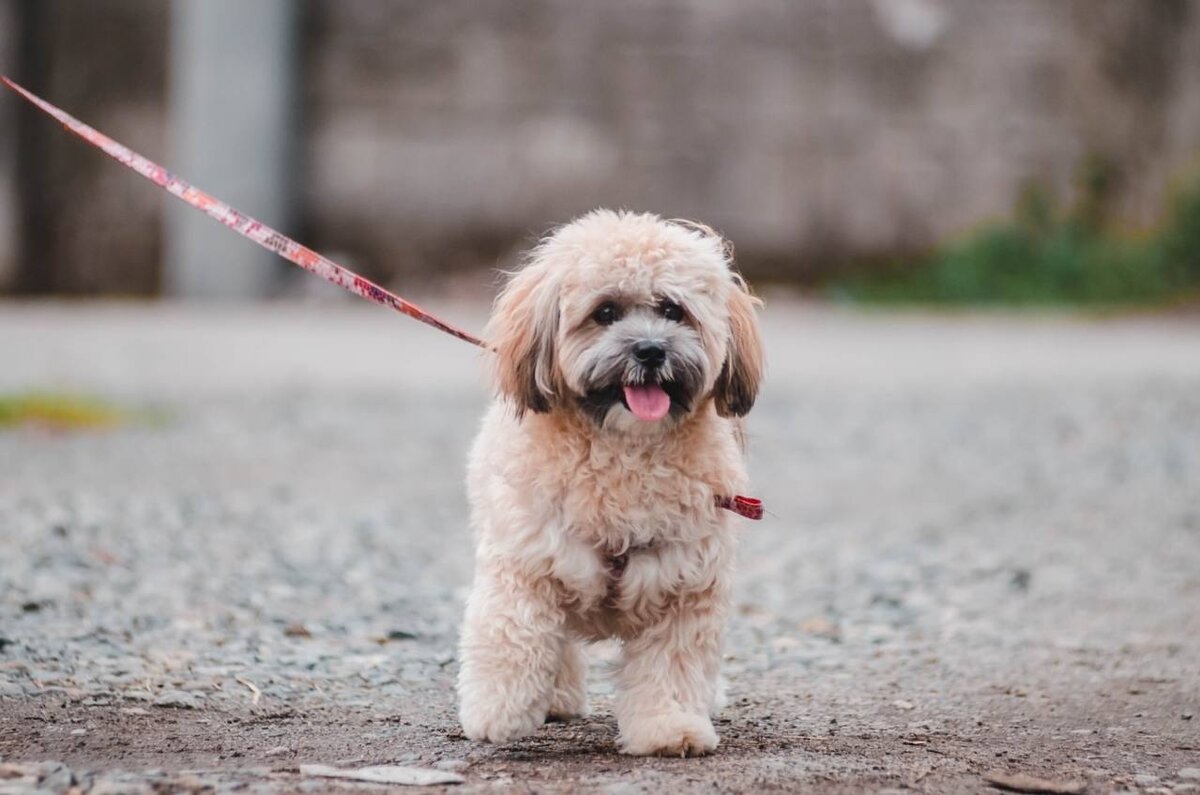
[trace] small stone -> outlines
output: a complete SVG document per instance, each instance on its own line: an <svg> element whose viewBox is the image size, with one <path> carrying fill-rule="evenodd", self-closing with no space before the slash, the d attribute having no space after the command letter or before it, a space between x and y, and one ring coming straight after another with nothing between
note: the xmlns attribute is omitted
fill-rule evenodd
<svg viewBox="0 0 1200 795"><path fill-rule="evenodd" d="M435 769L457 773L460 773L470 765L466 760L458 759L445 759L437 762L433 765Z"/></svg>
<svg viewBox="0 0 1200 795"><path fill-rule="evenodd" d="M780 652L785 652L789 650L794 649L802 645L798 639L790 636L778 636L770 640L770 645L773 651Z"/></svg>
<svg viewBox="0 0 1200 795"><path fill-rule="evenodd" d="M87 795L151 795L154 791L149 783L140 782L136 783L118 778L104 778L95 780Z"/></svg>
<svg viewBox="0 0 1200 795"><path fill-rule="evenodd" d="M284 628L284 635L289 637L308 638L313 637L311 632L302 622L293 622Z"/></svg>
<svg viewBox="0 0 1200 795"><path fill-rule="evenodd" d="M39 765L39 778L38 785L39 789L54 792L67 792L75 782L74 773L65 765L58 762L44 762Z"/></svg>
<svg viewBox="0 0 1200 795"><path fill-rule="evenodd" d="M67 675L61 672L48 669L34 669L29 672L29 677L33 680L44 684L60 682L67 678Z"/></svg>
<svg viewBox="0 0 1200 795"><path fill-rule="evenodd" d="M169 792L199 793L212 791L212 786L207 782L198 776L186 773L182 773L179 775L171 778L163 782L163 786L168 788Z"/></svg>
<svg viewBox="0 0 1200 795"><path fill-rule="evenodd" d="M839 640L841 636L841 631L837 625L825 618L820 616L810 618L801 623L800 630L806 634L831 640Z"/></svg>
<svg viewBox="0 0 1200 795"><path fill-rule="evenodd" d="M284 756L293 753L289 747L281 745L280 746L276 746L267 750L264 755L269 758Z"/></svg>
<svg viewBox="0 0 1200 795"><path fill-rule="evenodd" d="M148 710L140 707L126 707L118 710L123 714L134 716L144 716L150 714Z"/></svg>
<svg viewBox="0 0 1200 795"><path fill-rule="evenodd" d="M335 778L376 783L424 786L439 784L448 784L463 783L463 777L452 772L391 765L372 766L356 769L340 769L322 765L314 765L301 764L299 767L300 775L327 778Z"/></svg>
<svg viewBox="0 0 1200 795"><path fill-rule="evenodd" d="M183 709L194 709L198 708L199 704L196 696L181 690L170 690L165 692L155 699L153 704L155 707Z"/></svg>
<svg viewBox="0 0 1200 795"><path fill-rule="evenodd" d="M1195 780L1200 781L1200 768L1194 767L1186 767L1179 770L1177 774L1177 778L1187 780Z"/></svg>
<svg viewBox="0 0 1200 795"><path fill-rule="evenodd" d="M905 711L914 709L916 705L911 702L906 700L901 699L893 702L892 701L892 705L897 708Z"/></svg>
<svg viewBox="0 0 1200 795"><path fill-rule="evenodd" d="M1051 793L1055 795L1080 795L1086 790L1084 782L1046 779L1023 773L1009 773L1002 771L996 770L983 774L983 780L996 787L1010 791L1032 793Z"/></svg>
<svg viewBox="0 0 1200 795"><path fill-rule="evenodd" d="M8 781L21 780L30 783L36 783L38 776L38 772L32 766L13 763L0 763L0 781Z"/></svg>
<svg viewBox="0 0 1200 795"><path fill-rule="evenodd" d="M1139 773L1134 776L1133 780L1136 785L1142 787L1152 786L1159 781L1159 777L1155 775L1146 773Z"/></svg>

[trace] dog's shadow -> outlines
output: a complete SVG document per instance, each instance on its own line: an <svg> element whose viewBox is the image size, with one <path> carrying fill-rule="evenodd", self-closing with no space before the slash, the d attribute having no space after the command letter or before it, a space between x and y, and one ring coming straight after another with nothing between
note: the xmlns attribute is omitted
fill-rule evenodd
<svg viewBox="0 0 1200 795"><path fill-rule="evenodd" d="M492 749L487 758L490 763L537 763L552 760L592 761L611 764L615 760L626 760L632 762L634 758L622 755L617 745L618 727L614 716L601 714L567 722L555 721L548 722L535 734ZM761 755L764 751L777 750L790 744L757 719L723 717L714 721L721 736L721 744L710 758L730 758Z"/></svg>
<svg viewBox="0 0 1200 795"><path fill-rule="evenodd" d="M620 754L616 743L617 729L615 718L601 715L570 721L549 721L535 734L496 748L491 757L492 761L535 762L551 759L574 759L578 760L610 758Z"/></svg>

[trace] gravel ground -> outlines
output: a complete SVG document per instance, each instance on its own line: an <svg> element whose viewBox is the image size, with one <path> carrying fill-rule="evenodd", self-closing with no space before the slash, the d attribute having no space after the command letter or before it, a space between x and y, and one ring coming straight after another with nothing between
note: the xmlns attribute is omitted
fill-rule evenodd
<svg viewBox="0 0 1200 795"><path fill-rule="evenodd" d="M718 754L701 760L640 760L618 756L604 665L615 649L594 649L593 717L499 748L463 739L454 721L455 636L471 558L462 481L465 453L484 402L478 352L372 307L325 304L203 309L161 305L7 305L0 307L0 391L40 388L92 391L148 412L117 430L65 434L30 428L0 431L0 792L87 790L105 792L381 790L300 774L300 764L403 764L461 772L455 792L811 791L824 793L985 791L994 771L1111 791L1200 792L1200 324L1193 318L1074 320L1052 317L864 315L777 299L764 318L773 370L751 419L753 476L770 516L745 528L738 606L728 645L729 696ZM483 306L463 303L438 308L471 329L482 326Z"/></svg>

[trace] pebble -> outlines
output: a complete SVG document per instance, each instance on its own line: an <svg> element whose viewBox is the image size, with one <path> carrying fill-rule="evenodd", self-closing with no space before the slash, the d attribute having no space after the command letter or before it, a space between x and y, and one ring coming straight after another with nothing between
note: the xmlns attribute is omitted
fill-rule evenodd
<svg viewBox="0 0 1200 795"><path fill-rule="evenodd" d="M444 759L435 763L433 767L437 769L451 772L460 773L469 767L469 763L465 760L459 759Z"/></svg>
<svg viewBox="0 0 1200 795"><path fill-rule="evenodd" d="M123 692L120 695L123 700L136 701L150 702L155 700L154 694L144 690L132 690Z"/></svg>
<svg viewBox="0 0 1200 795"><path fill-rule="evenodd" d="M74 774L66 765L58 762L44 762L38 765L39 773L39 780L38 785L39 789L56 793L66 793L76 781Z"/></svg>
<svg viewBox="0 0 1200 795"><path fill-rule="evenodd" d="M1200 767L1186 767L1179 770L1176 775L1178 779L1189 780L1195 780L1200 781Z"/></svg>
<svg viewBox="0 0 1200 795"><path fill-rule="evenodd" d="M166 708L187 709L195 709L199 707L200 703L196 695L180 690L171 690L163 693L154 699L153 705L156 707Z"/></svg>
<svg viewBox="0 0 1200 795"><path fill-rule="evenodd" d="M108 777L96 779L86 795L152 795L156 790L148 782L132 781L124 777Z"/></svg>

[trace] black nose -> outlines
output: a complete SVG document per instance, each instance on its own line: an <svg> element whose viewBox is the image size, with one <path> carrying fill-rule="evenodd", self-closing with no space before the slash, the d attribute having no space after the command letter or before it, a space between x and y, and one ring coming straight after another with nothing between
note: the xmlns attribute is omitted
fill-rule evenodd
<svg viewBox="0 0 1200 795"><path fill-rule="evenodd" d="M632 351L634 356L638 362L648 367L658 367L665 361L666 355L666 351L664 347L657 342L647 341L640 341L634 344Z"/></svg>

